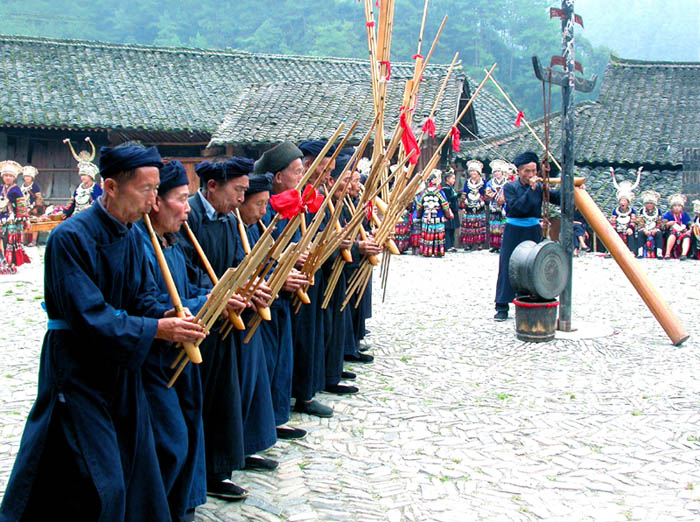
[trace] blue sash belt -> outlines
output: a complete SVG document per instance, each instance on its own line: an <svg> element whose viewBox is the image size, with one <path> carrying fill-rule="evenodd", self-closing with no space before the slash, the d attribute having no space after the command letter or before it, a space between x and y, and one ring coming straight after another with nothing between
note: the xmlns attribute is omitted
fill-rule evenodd
<svg viewBox="0 0 700 522"><path fill-rule="evenodd" d="M536 217L527 217L523 218L511 217L506 217L506 224L508 224L519 227L527 227L536 226L540 224L540 219Z"/></svg>

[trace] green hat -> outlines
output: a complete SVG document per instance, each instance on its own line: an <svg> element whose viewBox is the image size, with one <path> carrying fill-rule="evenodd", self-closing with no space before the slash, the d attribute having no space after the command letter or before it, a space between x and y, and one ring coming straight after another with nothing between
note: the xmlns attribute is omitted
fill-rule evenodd
<svg viewBox="0 0 700 522"><path fill-rule="evenodd" d="M295 160L304 157L301 151L293 142L285 141L268 150L255 162L254 169L254 174L262 174L268 172L275 174L285 168Z"/></svg>

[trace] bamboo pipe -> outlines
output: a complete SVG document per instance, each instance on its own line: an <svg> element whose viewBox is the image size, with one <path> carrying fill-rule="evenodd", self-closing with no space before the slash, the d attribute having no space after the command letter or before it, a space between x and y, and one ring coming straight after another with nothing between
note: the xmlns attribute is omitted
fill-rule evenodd
<svg viewBox="0 0 700 522"><path fill-rule="evenodd" d="M379 258L375 255L369 255L371 256L366 256L370 263L374 266L378 266L380 262ZM362 241L367 241L368 237L364 228L361 224L359 228L359 233ZM348 208L353 214L356 212L356 209L350 200L346 200Z"/></svg>
<svg viewBox="0 0 700 522"><path fill-rule="evenodd" d="M187 222L185 222L184 225L185 230L199 257L205 269L211 280L213 285L216 285L219 281L206 255L193 232L192 231ZM229 309L229 322L238 330L245 331L245 325L240 315Z"/></svg>
<svg viewBox="0 0 700 522"><path fill-rule="evenodd" d="M507 102L518 115L520 112L519 110L511 100L510 98L493 76L488 76L494 84ZM526 118L523 117L522 120L525 124L528 129L542 148L545 152L548 149L536 133L529 123ZM550 151L549 150L549 155L551 159L560 171L562 170L562 167Z"/></svg>
<svg viewBox="0 0 700 522"><path fill-rule="evenodd" d="M574 180L574 184L577 188L581 186L585 183L586 179L585 177L575 177ZM548 180L550 184L561 184L561 178L549 178L549 180Z"/></svg>
<svg viewBox="0 0 700 522"><path fill-rule="evenodd" d="M186 317L179 295L156 233L153 228L148 214L144 214L143 218L149 232L150 238L154 248L155 254L167 288L170 297L177 315L180 319ZM196 364L201 364L202 360L201 354L199 349L191 343L181 343L190 361Z"/></svg>
<svg viewBox="0 0 700 522"><path fill-rule="evenodd" d="M384 246L389 250L391 254L396 255L400 255L401 253L393 239L388 238ZM386 214L388 209L388 205L377 195L374 199L375 204L383 214ZM378 227L382 224L373 212L373 219Z"/></svg>
<svg viewBox="0 0 700 522"><path fill-rule="evenodd" d="M238 229L239 234L241 238L243 249L246 255L250 254L251 248L245 227L240 215L239 209L235 208L235 214L237 219ZM271 321L271 312L269 306L261 307L263 306L256 306L257 311L263 319L267 321Z"/></svg>
<svg viewBox="0 0 700 522"><path fill-rule="evenodd" d="M352 255L349 249L340 248L340 252L344 259L348 263L353 263ZM343 233L343 229L337 219L334 223L336 233L341 234ZM328 201L328 207L331 214L333 214L335 211L334 205L330 199Z"/></svg>
<svg viewBox="0 0 700 522"><path fill-rule="evenodd" d="M648 278L638 266L633 255L606 218L586 191L577 187L574 190L574 200L577 207L590 225L600 238L647 306L671 340L674 345L679 346L690 337L683 326Z"/></svg>

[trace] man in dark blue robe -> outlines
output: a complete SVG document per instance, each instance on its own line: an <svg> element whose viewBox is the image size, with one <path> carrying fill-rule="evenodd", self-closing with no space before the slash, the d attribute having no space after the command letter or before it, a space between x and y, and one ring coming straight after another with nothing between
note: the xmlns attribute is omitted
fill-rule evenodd
<svg viewBox="0 0 700 522"><path fill-rule="evenodd" d="M297 269L292 269L280 293L270 306L271 321L262 321L259 328L262 338L270 384L273 409L278 438L289 439L298 439L307 435L305 430L284 425L289 421L290 413L293 367L293 347L291 313L291 295L308 280ZM261 236L260 222L267 214L273 177L271 173L251 175L244 202L240 208L240 215L245 227L251 246L255 245Z"/></svg>
<svg viewBox="0 0 700 522"><path fill-rule="evenodd" d="M248 184L248 175L253 171L253 161L242 158L233 158L221 163L202 162L196 168L203 188L190 199L191 211L188 222L219 278L227 268L238 266L245 257L237 222L232 212L242 204ZM226 472L220 464L208 484L208 493L232 499L227 492L232 489L227 473L234 469L274 469L277 464L272 460L250 456L275 444L276 434L269 382L260 332L258 329L247 344L243 342L248 332L233 329L228 337L220 343L219 352L231 349L224 347L231 338L235 352L235 363L224 359L220 353L221 363L237 365L240 403L240 416L242 424L243 456L242 463ZM210 391L212 400L220 404L207 413L207 386L205 382L205 443L208 458L225 455L232 456L226 442L221 435L221 408L233 417L237 408L230 406L226 407L219 401L228 400L227 390L233 388L232 377L223 374L223 367L209 369L216 373L216 379L212 381ZM210 437L222 445L221 452L213 447L210 455ZM254 313L249 310L243 313L242 318L246 324ZM213 491L210 482L217 485Z"/></svg>
<svg viewBox="0 0 700 522"><path fill-rule="evenodd" d="M314 395L325 387L325 344L326 326L321 308L325 286L325 277L321 269L314 276L314 284L306 288L311 304L301 304L298 312L291 311L292 326L293 358L292 394L295 399L295 411L326 418L332 416L334 410L314 399ZM306 170L321 151L326 142L305 142L302 149L287 141L265 152L255 166L257 172L270 172L274 174L271 194L276 195L296 187L301 180ZM290 220L280 219L273 232L273 237L278 237ZM268 211L263 220L268 225L275 213L269 204ZM304 216L306 223L310 223L314 215L307 212ZM329 163L331 152L321 160L322 165ZM319 167L311 178L317 178L324 169ZM298 229L292 241L298 241L301 236ZM298 266L302 266L307 254L303 254Z"/></svg>
<svg viewBox="0 0 700 522"><path fill-rule="evenodd" d="M224 339L218 332L220 325L215 325L210 335L200 346L203 361L200 367L203 401L202 417L204 430L207 480L207 494L227 500L240 500L246 497L246 491L233 483L230 479L232 471L245 467L245 458L239 375L235 336L231 334ZM218 279L243 256L237 236L236 222L232 212L242 200L247 184L247 177L229 175L223 163L202 162L194 168L200 178L201 186L199 191L189 199L190 211L187 222L202 248ZM188 237L181 230L179 241L191 270L191 276L199 287L211 285L203 263Z"/></svg>
<svg viewBox="0 0 700 522"><path fill-rule="evenodd" d="M353 336L351 337L352 343L346 343L345 360L353 362L373 362L373 357L367 354L360 353L369 349L369 345L361 343L366 334L366 320L371 317L372 309L372 280L370 279L364 294L360 300L359 305L355 307L356 297L352 299L348 305L351 311ZM376 244L372 236L367 235L367 239L355 238L352 249L353 262L346 265L345 270L346 281L350 279L364 257L373 255L378 257L382 252L383 248ZM361 175L357 172L353 172L348 196L353 199L359 196L361 188ZM345 206L340 217L341 225L345 226L352 217L348 210ZM342 379L353 379L355 374L344 370ZM362 226L366 228L366 221Z"/></svg>
<svg viewBox="0 0 700 522"><path fill-rule="evenodd" d="M60 225L49 237L45 255L45 295L49 324L42 348L37 398L29 416L17 458L0 510L0 521L50 519L112 521L171 520L156 454L148 407L142 381L142 367L154 340L193 342L204 337L201 327L190 319L163 318L170 306L160 303L140 238L132 225L148 212L155 199L162 162L156 149L131 146L101 150L100 168L104 183L104 195L94 206Z"/></svg>
<svg viewBox="0 0 700 522"><path fill-rule="evenodd" d="M518 174L518 180L505 184L503 189L506 207L506 220L499 260L499 269L495 302L496 313L494 319L500 322L508 318L509 303L514 299L515 293L510 283L509 276L509 264L512 253L520 243L529 240L539 243L542 239L542 229L540 223L542 210L543 188L538 175L540 167L539 160L536 154L532 152L526 152L516 156L514 161ZM558 205L560 201L559 191L550 191L550 201Z"/></svg>
<svg viewBox="0 0 700 522"><path fill-rule="evenodd" d="M172 388L167 388L174 371L169 368L178 351L171 342L155 341L144 365L144 385L150 406L152 423L160 468L173 520L194 520L194 511L197 506L206 503L206 484L201 380L198 365L188 364ZM183 306L195 315L205 303L210 289L197 286L189 281L185 258L175 235L180 229L190 211L188 200L188 179L184 166L175 159L160 169L160 184L156 201L149 215ZM150 269L161 294L159 300L172 307L171 298L162 272L159 266L150 235L145 223L141 221L137 225L143 241Z"/></svg>

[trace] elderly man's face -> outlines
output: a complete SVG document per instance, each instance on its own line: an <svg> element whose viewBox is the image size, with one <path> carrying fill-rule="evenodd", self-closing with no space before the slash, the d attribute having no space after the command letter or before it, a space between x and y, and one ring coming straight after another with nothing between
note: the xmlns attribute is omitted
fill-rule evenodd
<svg viewBox="0 0 700 522"><path fill-rule="evenodd" d="M207 185L207 199L219 214L227 214L240 207L244 200L246 191L249 185L249 180L248 176L240 176L222 183L210 180Z"/></svg>
<svg viewBox="0 0 700 522"><path fill-rule="evenodd" d="M351 181L352 172L346 171L341 177L336 180L334 178L330 177L328 184L329 187L333 187L336 183L339 185L334 194L334 199L339 199L345 190L346 185Z"/></svg>
<svg viewBox="0 0 700 522"><path fill-rule="evenodd" d="M134 223L141 219L144 214L149 212L155 201L160 180L159 175L159 168L151 166L136 168L134 176L127 180L120 183L114 182L114 198L118 203L120 210L121 217L124 223Z"/></svg>
<svg viewBox="0 0 700 522"><path fill-rule="evenodd" d="M188 200L189 196L188 186L184 185L172 189L162 196L158 196L154 210L151 214L154 221L157 221L161 230L168 233L177 233L187 219L190 209Z"/></svg>
<svg viewBox="0 0 700 522"><path fill-rule="evenodd" d="M280 192L296 188L303 176L304 172L303 164L301 158L297 158L284 169L275 174L274 183L279 187Z"/></svg>
<svg viewBox="0 0 700 522"><path fill-rule="evenodd" d="M348 191L349 197L355 198L359 196L361 191L361 174L357 171L353 172L351 180L351 185Z"/></svg>
<svg viewBox="0 0 700 522"><path fill-rule="evenodd" d="M537 175L537 165L534 161L523 165L517 168L518 175L522 184L529 184L530 179Z"/></svg>
<svg viewBox="0 0 700 522"><path fill-rule="evenodd" d="M240 207L241 218L246 225L251 225L257 222L265 215L270 195L269 191L261 191L246 197L243 203Z"/></svg>

